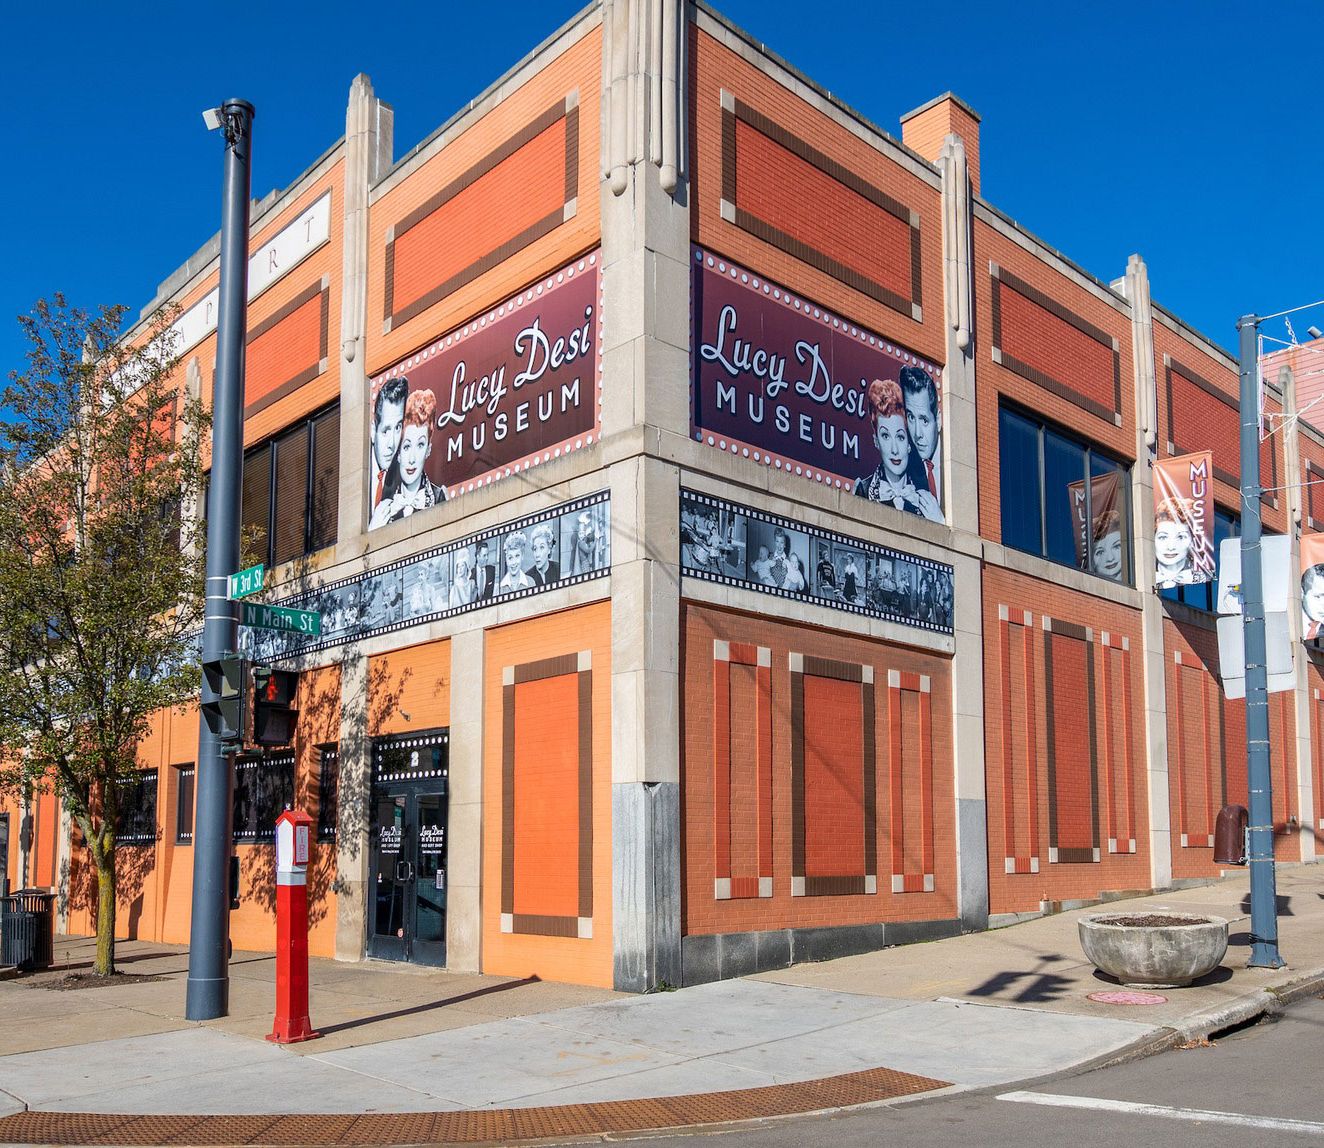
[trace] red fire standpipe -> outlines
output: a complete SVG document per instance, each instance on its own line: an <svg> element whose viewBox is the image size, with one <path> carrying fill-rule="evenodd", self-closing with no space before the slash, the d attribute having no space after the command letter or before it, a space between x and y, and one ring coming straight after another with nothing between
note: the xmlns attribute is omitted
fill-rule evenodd
<svg viewBox="0 0 1324 1148"><path fill-rule="evenodd" d="M276 1043L294 1043L317 1038L322 1034L313 1030L309 1016L308 922L306 878L313 819L303 811L286 809L276 821L277 886L276 1007L273 1029L266 1039Z"/></svg>

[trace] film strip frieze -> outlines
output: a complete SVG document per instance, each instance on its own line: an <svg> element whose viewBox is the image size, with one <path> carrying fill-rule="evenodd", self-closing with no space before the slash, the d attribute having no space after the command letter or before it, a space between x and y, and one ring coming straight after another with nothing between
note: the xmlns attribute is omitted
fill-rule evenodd
<svg viewBox="0 0 1324 1148"><path fill-rule="evenodd" d="M756 591L781 598L810 602L848 613L882 619L938 633L953 633L954 567L768 513L737 506L722 499L682 489L680 498L681 564L685 576Z"/></svg>
<svg viewBox="0 0 1324 1148"><path fill-rule="evenodd" d="M274 604L319 612L322 617L322 633L314 639L272 630L241 629L243 655L270 662L416 626L504 601L536 596L546 591L603 577L610 573L610 502L605 491L508 522L359 576L330 583L310 593L293 596Z"/></svg>

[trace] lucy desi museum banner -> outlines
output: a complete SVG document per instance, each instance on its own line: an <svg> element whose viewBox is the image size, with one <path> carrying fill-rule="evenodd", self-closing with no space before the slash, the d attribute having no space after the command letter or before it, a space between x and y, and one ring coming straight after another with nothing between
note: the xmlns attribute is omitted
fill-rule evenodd
<svg viewBox="0 0 1324 1148"><path fill-rule="evenodd" d="M695 247L692 274L693 338L691 432L696 440L780 471L857 494L936 521L943 521L941 370L906 350L710 252Z"/></svg>
<svg viewBox="0 0 1324 1148"><path fill-rule="evenodd" d="M1313 641L1324 636L1324 533L1302 534L1300 541L1302 626L1302 640Z"/></svg>
<svg viewBox="0 0 1324 1148"><path fill-rule="evenodd" d="M1205 583L1213 581L1215 568L1213 541L1214 512L1212 489L1212 456L1209 450L1160 460L1154 462L1154 488L1156 587L1166 589L1184 584Z"/></svg>
<svg viewBox="0 0 1324 1148"><path fill-rule="evenodd" d="M598 435L601 392L601 311L599 254L595 251L564 267L406 358L372 380L369 410L369 530L429 509L451 498L591 444Z"/></svg>

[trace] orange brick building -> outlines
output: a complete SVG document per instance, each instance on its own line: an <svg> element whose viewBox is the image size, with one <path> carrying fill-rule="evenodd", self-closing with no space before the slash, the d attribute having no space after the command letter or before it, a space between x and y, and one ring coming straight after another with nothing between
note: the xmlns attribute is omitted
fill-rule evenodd
<svg viewBox="0 0 1324 1148"><path fill-rule="evenodd" d="M252 222L243 513L274 576L263 599L322 612L317 639L247 632L252 657L300 674L293 744L237 764L234 814L242 893L230 927L237 947L273 946L272 821L287 803L317 815L310 950L635 989L681 985L994 924L1120 893L1212 879L1216 812L1246 795L1244 708L1222 689L1211 589L1195 584L1156 594L1151 462L1212 448L1218 536L1237 527L1237 367L1226 352L1151 301L1142 259L1098 280L1003 215L979 194L979 116L949 93L902 117L899 139L868 123L703 5L594 2L431 136L397 158L391 111L362 75L351 84L345 135L289 188L256 205ZM121 838L124 935L188 941L196 709L158 715ZM1323 808L1324 669L1297 629L1295 688L1270 704L1279 860L1312 862ZM1278 417L1294 403L1293 362L1267 378L1265 529L1292 537L1324 527L1324 503L1296 484L1324 471L1324 430ZM92 930L91 873L52 796L4 811L10 882L56 888L63 929ZM171 275L144 313L179 304L179 386L208 397L215 363L216 241Z"/></svg>

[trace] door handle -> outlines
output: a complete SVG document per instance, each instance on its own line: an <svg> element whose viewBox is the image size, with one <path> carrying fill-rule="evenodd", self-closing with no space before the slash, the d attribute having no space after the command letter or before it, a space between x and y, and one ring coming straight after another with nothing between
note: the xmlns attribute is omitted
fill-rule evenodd
<svg viewBox="0 0 1324 1148"><path fill-rule="evenodd" d="M413 879L413 867L412 862L405 860L396 862L394 879L396 883L405 883Z"/></svg>

